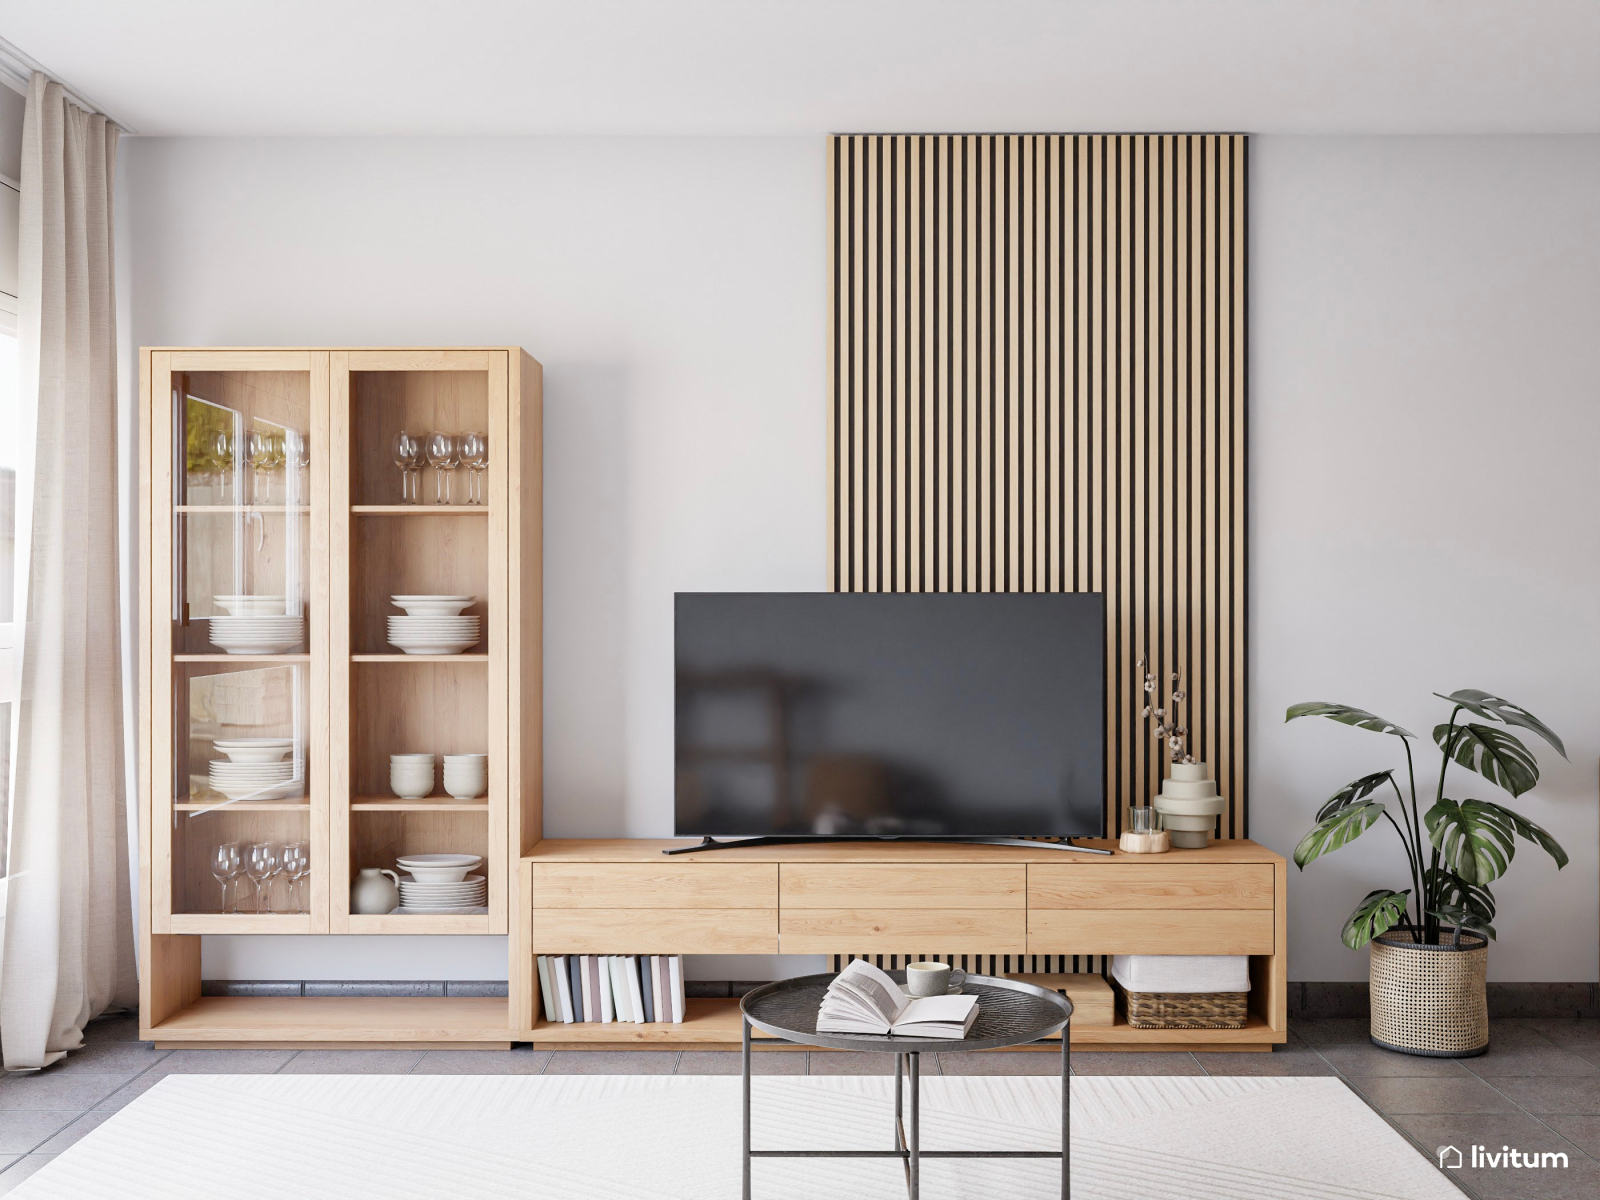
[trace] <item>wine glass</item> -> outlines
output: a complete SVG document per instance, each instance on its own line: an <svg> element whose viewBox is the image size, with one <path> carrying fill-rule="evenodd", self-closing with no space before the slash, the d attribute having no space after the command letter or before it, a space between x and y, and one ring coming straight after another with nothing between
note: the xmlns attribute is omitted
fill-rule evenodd
<svg viewBox="0 0 1600 1200"><path fill-rule="evenodd" d="M232 480L236 448L236 437L227 431L219 431L213 435L211 450L211 458L217 470L218 480L217 503L230 503L231 492L230 485Z"/></svg>
<svg viewBox="0 0 1600 1200"><path fill-rule="evenodd" d="M286 462L292 470L293 487L286 490L285 504L303 504L309 492L308 468L310 461L309 437L296 430L285 430L284 441L284 453Z"/></svg>
<svg viewBox="0 0 1600 1200"><path fill-rule="evenodd" d="M252 503L260 506L269 502L266 498L266 474L272 463L274 454L271 434L265 430L252 428L247 437L246 456L252 468Z"/></svg>
<svg viewBox="0 0 1600 1200"><path fill-rule="evenodd" d="M244 868L245 872L256 888L256 913L263 913L264 889L265 884L278 868L278 858L276 849L270 842L252 844Z"/></svg>
<svg viewBox="0 0 1600 1200"><path fill-rule="evenodd" d="M282 853L283 871L288 881L288 895L290 912L308 912L301 883L309 872L308 845L304 842L295 842L284 845ZM301 899L296 900L297 890Z"/></svg>
<svg viewBox="0 0 1600 1200"><path fill-rule="evenodd" d="M433 432L428 437L426 447L427 461L436 471L436 504L452 504L450 479L459 462L459 449L457 436L441 432Z"/></svg>
<svg viewBox="0 0 1600 1200"><path fill-rule="evenodd" d="M281 482L277 489L278 495L278 502L287 503L287 478L285 467L288 460L288 449L286 440L287 430L280 427L269 433L268 458L267 462L269 494L273 491L272 484L272 475L277 473Z"/></svg>
<svg viewBox="0 0 1600 1200"><path fill-rule="evenodd" d="M420 504L420 471L426 460L424 439L419 435L402 429L396 436L393 445L393 458L402 473L402 503Z"/></svg>
<svg viewBox="0 0 1600 1200"><path fill-rule="evenodd" d="M479 432L469 432L462 435L459 440L460 461L468 470L468 485L467 504L484 504L483 475L488 465L488 443L486 434Z"/></svg>
<svg viewBox="0 0 1600 1200"><path fill-rule="evenodd" d="M220 884L222 891L221 912L226 914L237 910L228 908L229 884L239 875L241 867L240 845L235 842L219 844L214 850L211 863L211 872Z"/></svg>

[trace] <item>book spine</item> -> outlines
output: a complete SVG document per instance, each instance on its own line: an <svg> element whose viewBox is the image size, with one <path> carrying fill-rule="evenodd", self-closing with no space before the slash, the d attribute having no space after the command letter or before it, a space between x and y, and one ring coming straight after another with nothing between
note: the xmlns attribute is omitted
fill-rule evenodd
<svg viewBox="0 0 1600 1200"><path fill-rule="evenodd" d="M686 1015L686 1004L685 985L683 977L683 960L681 955L674 955L669 958L670 993L673 1006L673 1023L682 1023Z"/></svg>
<svg viewBox="0 0 1600 1200"><path fill-rule="evenodd" d="M635 962L636 974L638 975L642 1004L647 1024L657 1021L650 976L650 956L644 955L637 958Z"/></svg>
<svg viewBox="0 0 1600 1200"><path fill-rule="evenodd" d="M539 982L544 1017L547 1022L560 1022L559 1010L553 1000L552 995L548 956L541 955L536 957L536 966Z"/></svg>
<svg viewBox="0 0 1600 1200"><path fill-rule="evenodd" d="M645 1014L642 1000L637 956L628 956L623 959L623 973L626 980L629 993L630 1008L634 1023L644 1023L648 1019Z"/></svg>
<svg viewBox="0 0 1600 1200"><path fill-rule="evenodd" d="M584 998L583 977L581 956L574 955L568 957L572 1004L575 1022L583 1022L588 1020Z"/></svg>
<svg viewBox="0 0 1600 1200"><path fill-rule="evenodd" d="M607 956L595 956L595 974L599 999L600 1019L603 1023L612 1023L615 1018L615 1007L611 975L611 959Z"/></svg>
<svg viewBox="0 0 1600 1200"><path fill-rule="evenodd" d="M572 1000L568 960L566 956L556 956L551 959L550 967L556 991L559 1008L559 1020L565 1023L574 1022L574 1010Z"/></svg>
<svg viewBox="0 0 1600 1200"><path fill-rule="evenodd" d="M665 956L655 955L652 959L652 981L655 994L657 1011L662 1022L668 1023L672 1022L672 1008L669 997L665 963Z"/></svg>

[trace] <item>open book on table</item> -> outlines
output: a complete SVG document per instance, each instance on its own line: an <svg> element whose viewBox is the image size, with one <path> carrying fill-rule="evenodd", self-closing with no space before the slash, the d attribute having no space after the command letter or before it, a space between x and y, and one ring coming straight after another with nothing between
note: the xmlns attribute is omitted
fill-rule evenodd
<svg viewBox="0 0 1600 1200"><path fill-rule="evenodd" d="M841 1032L956 1040L964 1038L978 1015L978 1000L976 996L956 995L910 998L888 974L860 959L850 962L828 987L821 1006L816 1027L818 1032Z"/></svg>

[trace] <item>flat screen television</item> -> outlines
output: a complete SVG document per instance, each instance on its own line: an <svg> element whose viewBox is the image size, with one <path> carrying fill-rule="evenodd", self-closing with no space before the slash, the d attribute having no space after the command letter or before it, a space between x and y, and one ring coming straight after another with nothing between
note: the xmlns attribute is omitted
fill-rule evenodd
<svg viewBox="0 0 1600 1200"><path fill-rule="evenodd" d="M1089 593L679 593L675 613L675 826L678 836L887 837L915 839L1103 836L1104 825L1105 597Z"/></svg>

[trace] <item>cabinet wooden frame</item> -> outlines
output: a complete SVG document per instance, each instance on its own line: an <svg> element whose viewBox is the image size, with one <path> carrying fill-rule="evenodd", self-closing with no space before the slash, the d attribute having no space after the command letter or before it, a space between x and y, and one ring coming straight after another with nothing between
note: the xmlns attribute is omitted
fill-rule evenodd
<svg viewBox="0 0 1600 1200"><path fill-rule="evenodd" d="M740 1037L736 1001L697 1000L683 1025L560 1024L539 1020L534 957L545 953L785 953L1053 955L1133 953L1248 954L1253 984L1250 1021L1240 1030L1134 1030L1122 1019L1098 1026L1074 1025L1074 1042L1097 1048L1262 1051L1286 1041L1286 861L1251 841L1227 841L1161 855L1072 855L1049 849L926 843L824 844L739 848L668 859L660 852L682 841L630 840L549 840L538 843L521 863L523 895L532 901L517 921L512 987L526 1038L541 1046L730 1046Z"/></svg>
<svg viewBox="0 0 1600 1200"><path fill-rule="evenodd" d="M212 997L200 1006L200 935L212 933L507 934L519 903L520 859L541 833L542 368L520 347L141 348L139 529L145 553L139 588L141 943L141 1035L168 1044L402 1042L508 1043L515 999L407 1010L372 998L308 1010L262 1007L258 997ZM296 663L306 671L308 787L302 803L235 804L231 812L289 822L313 847L307 909L303 914L226 914L175 910L173 824L206 808L171 796L178 717L173 682L188 670L228 669L262 662ZM174 520L247 509L302 520L307 531L306 646L304 653L268 657L201 653L173 642ZM301 372L308 380L309 502L298 507L176 503L175 383L187 372ZM468 803L438 794L414 803L384 794L358 794L352 787L351 671L384 672L401 681L428 671L458 672L482 693L475 718L490 767L486 794ZM421 530L429 517L452 538L480 539L474 592L482 591L482 645L461 656L405 656L386 646L352 647L352 553L361 521L388 521ZM447 373L475 372L473 417L457 424L446 401L435 429L487 432L491 449L484 506L368 504L352 491L356 474L350 405L362 372L388 372L403 394ZM489 889L487 914L356 916L347 910L352 850L426 839L431 828L483 852ZM383 615L361 613L369 632ZM408 687L391 689L403 707Z"/></svg>

